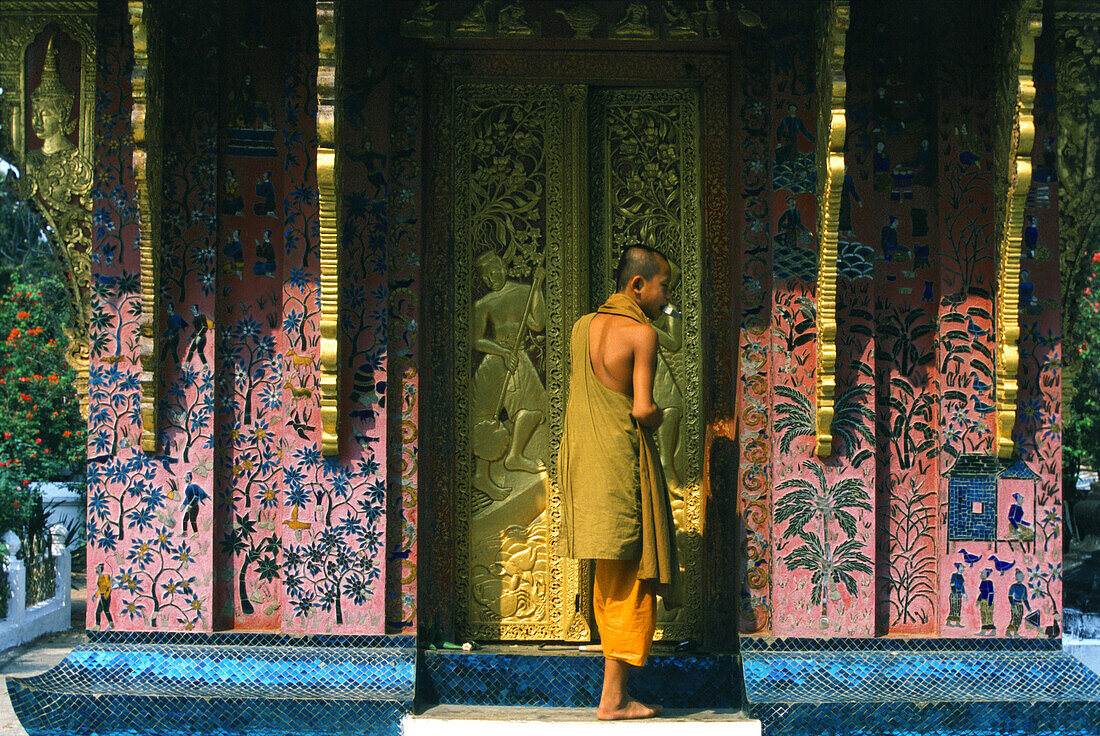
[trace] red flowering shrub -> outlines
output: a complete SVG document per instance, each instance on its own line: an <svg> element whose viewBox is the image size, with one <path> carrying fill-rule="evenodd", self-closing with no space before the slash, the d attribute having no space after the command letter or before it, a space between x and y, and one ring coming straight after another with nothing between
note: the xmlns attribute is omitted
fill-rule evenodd
<svg viewBox="0 0 1100 736"><path fill-rule="evenodd" d="M68 341L61 327L67 304L64 286L52 277L30 282L14 271L6 287L0 275L0 335L7 335L0 344L0 420L4 425L0 443L0 469L17 485L24 486L32 482L66 480L82 474L85 455L84 425L73 383L75 374L65 361L65 349Z"/></svg>

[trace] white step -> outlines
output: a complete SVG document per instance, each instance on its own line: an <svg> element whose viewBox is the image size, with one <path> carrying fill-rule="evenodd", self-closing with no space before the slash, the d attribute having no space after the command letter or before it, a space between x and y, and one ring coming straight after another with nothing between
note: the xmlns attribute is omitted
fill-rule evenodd
<svg viewBox="0 0 1100 736"><path fill-rule="evenodd" d="M657 734L663 729L670 734L675 727L675 736L711 735L734 736L761 736L761 722L747 718L740 710L667 709L659 718L632 721L602 722L595 718L595 708L567 708L507 706L436 705L417 715L406 716L402 722L402 736L515 736L518 732L526 736L561 736L563 727L569 728L569 736L584 736L589 733L607 735L608 727L624 734Z"/></svg>

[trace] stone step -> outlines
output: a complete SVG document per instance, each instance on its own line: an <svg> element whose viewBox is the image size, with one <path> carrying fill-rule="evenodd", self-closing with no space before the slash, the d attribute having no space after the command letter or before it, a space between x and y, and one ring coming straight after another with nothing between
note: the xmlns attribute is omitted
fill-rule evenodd
<svg viewBox="0 0 1100 736"><path fill-rule="evenodd" d="M761 736L761 723L746 716L743 711L730 709L666 709L660 718L609 723L596 721L594 708L444 705L435 705L418 714L406 716L402 722L402 735L407 736L514 736L518 733L528 736L560 736L566 727L570 736L599 732L606 736L608 728L618 729L616 733L655 734L660 730L674 728L677 736L705 735L740 736Z"/></svg>

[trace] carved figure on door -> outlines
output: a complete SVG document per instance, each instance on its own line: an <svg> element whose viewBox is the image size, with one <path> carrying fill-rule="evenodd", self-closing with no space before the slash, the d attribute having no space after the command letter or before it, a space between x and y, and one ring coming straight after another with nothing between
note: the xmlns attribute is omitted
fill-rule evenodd
<svg viewBox="0 0 1100 736"><path fill-rule="evenodd" d="M498 484L490 474L490 464L502 458L504 470L537 474L545 469L543 456L531 457L528 452L532 436L545 419L547 398L545 386L525 346L527 334L544 332L547 317L546 304L541 290L546 271L537 267L531 284L508 279L504 259L492 250L478 257L474 265L488 292L474 303L472 312L471 337L473 349L484 354L474 373L471 389L471 445L476 459L472 485L495 502L504 499L512 490Z"/></svg>

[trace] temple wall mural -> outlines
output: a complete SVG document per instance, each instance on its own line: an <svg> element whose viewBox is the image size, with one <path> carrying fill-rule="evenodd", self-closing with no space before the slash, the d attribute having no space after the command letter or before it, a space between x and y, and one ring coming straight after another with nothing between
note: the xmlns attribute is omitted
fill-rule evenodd
<svg viewBox="0 0 1100 736"><path fill-rule="evenodd" d="M344 112L352 121L343 148L344 266L350 273L344 306L346 442L337 461L319 453L317 192L314 178L317 38L312 5L299 2L290 16L267 14L261 2L218 11L213 5L174 9L167 14L168 78L191 78L196 83L172 87L165 106L201 112L166 118L160 365L164 383L157 454L138 449L136 329L138 283L133 184L129 160L127 71L132 60L125 7L115 3L100 12L100 94L97 104L96 237L92 318L92 408L89 423L89 576L111 575L115 626L132 629L239 629L365 633L402 632L415 626L417 430L416 280L419 268L416 202L419 123L416 67L392 64L370 46L379 36L356 36L348 58L369 58L377 70L344 93ZM394 113L378 119L363 113L377 104Z"/></svg>
<svg viewBox="0 0 1100 736"><path fill-rule="evenodd" d="M994 131L1007 124L995 96L1013 28L975 27L983 8L951 7L946 20L902 3L854 3L845 52L847 135L838 220L836 378L831 454L815 456L819 230L818 17L789 6L753 7L759 23L722 14L678 21L606 7L598 51L579 38L585 19L533 5L490 23L456 8L382 13L338 6L336 163L340 285L339 448L329 456L321 448L321 205L317 180L317 6L297 1L275 15L261 2L172 6L160 15L166 79L188 79L165 90L160 238L159 409L155 452L140 449L138 213L131 159L131 32L124 4L104 1L99 11L90 295L89 586L109 575L113 624L119 629L423 635L447 640L467 623L470 595L523 639L522 614L552 620L539 606L561 594L549 548L553 509L552 456L559 320L588 311L609 262L631 237L683 258L684 353L669 326L667 392L684 426L663 459L687 489L682 505L697 610L666 626L680 638L733 642L717 623L737 618L741 635L820 637L1056 637L1060 629L1060 356L1056 175L1037 169L1026 201L1020 279L1019 395L1012 457L1000 459L995 437L1001 146ZM503 392L486 356L511 322L454 323L490 309L494 264L534 309L551 310L525 328L523 373L538 401ZM658 242L671 231L630 219L603 229L576 214L615 201L627 208L648 177L670 173L700 250ZM543 49L548 69L562 70L554 89L517 86L526 73L522 57L475 49L487 37L562 40ZM501 225L455 194L523 176L532 205ZM584 565L563 574L569 613L551 638L585 637ZM630 92L657 83L629 63L630 50L659 47L665 92ZM1038 141L1053 131L1052 81L1036 63ZM494 557L462 557L471 528L479 544L491 536ZM600 189L600 170L618 179L623 192ZM652 146L651 169L629 170ZM532 498L522 524L508 515Z"/></svg>
<svg viewBox="0 0 1100 736"><path fill-rule="evenodd" d="M848 87L846 169L839 210L837 382L832 455L822 461L812 456L816 255L812 54L804 32L773 33L772 69L753 76L752 85L770 77L770 102L742 109L743 169L758 185L746 190L742 230L739 499L744 534L741 632L793 636L1059 636L1060 629L1059 461L1056 453L1060 407L1055 184L1049 172L1039 174L1027 197L1020 281L1020 393L1013 459L998 460L994 441L997 262L994 134L997 117L993 93L1000 38L991 28L975 56L972 19L964 11L934 43L915 43L931 36L928 15L889 3L854 7L846 57ZM1052 126L1051 79L1039 78L1039 126Z"/></svg>

